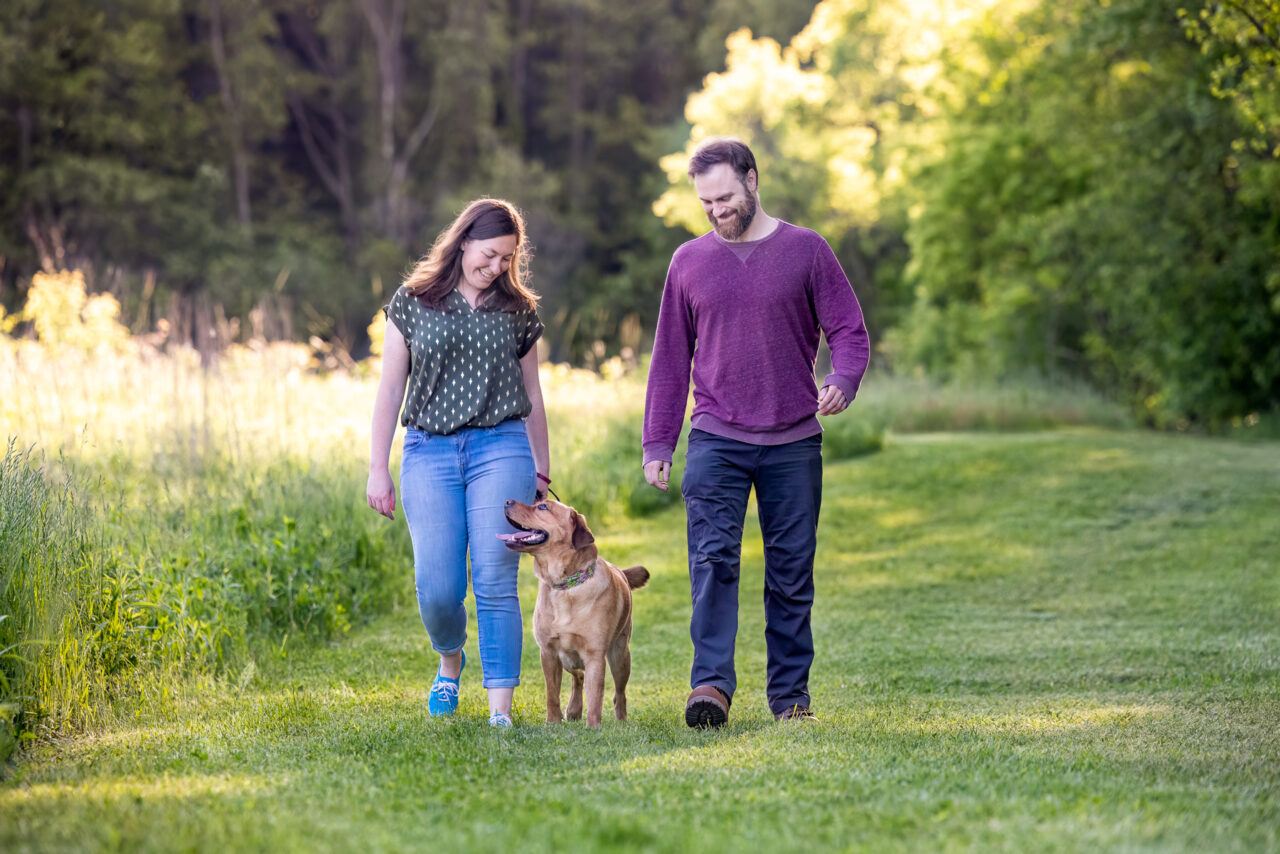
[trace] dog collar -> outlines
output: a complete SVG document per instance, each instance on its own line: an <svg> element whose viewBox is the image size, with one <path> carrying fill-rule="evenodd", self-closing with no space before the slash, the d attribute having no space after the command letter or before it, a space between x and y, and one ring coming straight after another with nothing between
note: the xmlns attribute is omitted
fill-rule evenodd
<svg viewBox="0 0 1280 854"><path fill-rule="evenodd" d="M568 577L562 582L550 586L559 590L566 590L580 585L595 575L595 569L596 565L594 561L587 568Z"/></svg>

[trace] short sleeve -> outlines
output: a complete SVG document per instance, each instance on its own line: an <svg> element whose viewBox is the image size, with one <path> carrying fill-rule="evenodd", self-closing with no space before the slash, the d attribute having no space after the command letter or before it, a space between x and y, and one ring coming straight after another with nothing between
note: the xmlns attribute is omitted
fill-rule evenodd
<svg viewBox="0 0 1280 854"><path fill-rule="evenodd" d="M410 297L402 285L394 293L389 304L383 307L383 311L388 321L392 322L406 339L408 338L407 325L407 315Z"/></svg>
<svg viewBox="0 0 1280 854"><path fill-rule="evenodd" d="M544 326L536 311L525 311L517 314L515 323L517 348L517 356L522 359L533 347L544 331Z"/></svg>

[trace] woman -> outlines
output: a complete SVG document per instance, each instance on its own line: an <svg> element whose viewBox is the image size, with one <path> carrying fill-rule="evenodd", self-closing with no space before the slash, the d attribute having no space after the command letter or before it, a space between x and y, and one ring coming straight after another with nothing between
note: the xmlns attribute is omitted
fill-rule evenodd
<svg viewBox="0 0 1280 854"><path fill-rule="evenodd" d="M403 505L413 543L416 587L421 617L441 662L429 696L430 715L452 715L458 704L459 679L465 664L468 553L475 596L483 684L489 693L490 725L509 727L513 692L519 681L523 628L517 591L518 554L508 550L495 534L514 531L505 518L506 499L529 502L550 483L547 423L539 381L535 343L544 329L536 311L536 295L524 284L528 258L522 217L512 204L486 198L472 202L440 236L388 304L382 371L373 417L367 503L381 514L394 519L395 489L387 464L397 416L407 429L400 472Z"/></svg>

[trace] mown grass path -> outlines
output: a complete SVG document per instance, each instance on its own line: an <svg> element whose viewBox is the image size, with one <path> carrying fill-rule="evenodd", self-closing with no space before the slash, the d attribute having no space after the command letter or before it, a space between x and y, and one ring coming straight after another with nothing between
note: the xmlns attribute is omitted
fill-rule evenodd
<svg viewBox="0 0 1280 854"><path fill-rule="evenodd" d="M760 543L752 522L745 549L738 660L740 685L729 728L714 733L689 732L680 721L690 656L683 522L679 509L599 535L603 553L617 563L645 562L655 576L638 594L630 721L590 732L577 723L545 728L536 648L528 637L513 732L490 731L476 668L464 674L461 712L453 720L429 720L424 697L433 667L416 613L405 608L336 645L260 662L246 683L198 693L169 713L34 751L0 787L0 850L864 851L1269 851L1280 844L1280 447L1132 433L1072 431L1013 435L941 435L894 439L882 454L828 466L814 625L819 650L811 686L821 725L777 725L764 708ZM535 587L525 575L526 618Z"/></svg>

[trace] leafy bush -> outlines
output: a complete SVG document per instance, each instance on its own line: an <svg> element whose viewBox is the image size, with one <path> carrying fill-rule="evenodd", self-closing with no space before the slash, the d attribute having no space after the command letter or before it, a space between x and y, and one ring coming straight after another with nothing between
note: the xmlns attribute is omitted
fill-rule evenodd
<svg viewBox="0 0 1280 854"><path fill-rule="evenodd" d="M28 293L23 318L32 322L37 335L46 346L57 347L71 346L85 350L107 348L123 352L132 347L128 329L119 323L120 305L113 295L107 293L88 295L84 276L80 269L53 274L40 273L34 274Z"/></svg>
<svg viewBox="0 0 1280 854"><path fill-rule="evenodd" d="M982 63L952 71L953 104L945 111L936 154L918 158L916 211L906 235L912 254L907 280L916 287L916 301L907 320L885 336L886 349L902 369L918 366L935 378L1010 377L1027 370L1079 378L1125 401L1144 422L1157 427L1223 429L1233 421L1273 409L1280 398L1280 259L1274 187L1280 179L1272 142L1259 152L1240 140L1251 129L1215 91L1226 68L1234 79L1244 61L1188 42L1177 3L1119 0L1113 3L1038 3L1013 29L990 22ZM1216 30L1233 11L1204 13L1203 27ZM987 68L1001 68L997 85ZM1254 29L1241 17L1242 32Z"/></svg>

